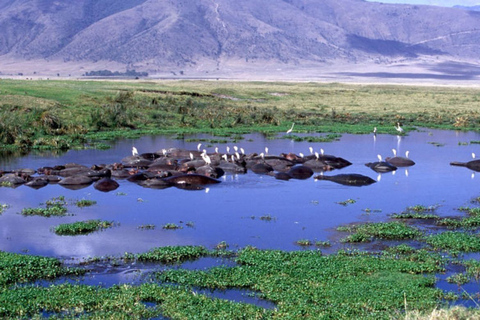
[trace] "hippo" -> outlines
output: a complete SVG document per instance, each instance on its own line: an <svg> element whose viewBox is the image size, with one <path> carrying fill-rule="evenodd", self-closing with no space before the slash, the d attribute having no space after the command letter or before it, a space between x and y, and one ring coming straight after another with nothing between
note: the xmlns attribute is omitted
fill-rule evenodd
<svg viewBox="0 0 480 320"><path fill-rule="evenodd" d="M288 173L284 172L279 172L275 174L274 177L279 180L290 180L292 178Z"/></svg>
<svg viewBox="0 0 480 320"><path fill-rule="evenodd" d="M90 185L93 181L91 178L85 175L73 175L75 176L70 176L65 178L60 181L59 180L59 184L63 186L72 185Z"/></svg>
<svg viewBox="0 0 480 320"><path fill-rule="evenodd" d="M319 175L313 178L316 180L326 180L335 182L343 185L354 186L363 186L372 184L376 182L375 180L367 176L366 176L359 174L340 174L331 176Z"/></svg>
<svg viewBox="0 0 480 320"><path fill-rule="evenodd" d="M415 165L415 162L408 158L409 151L406 151L406 156L404 157L397 156L397 154L396 149L392 149L394 156L395 157L386 157L385 161L397 167L407 167Z"/></svg>
<svg viewBox="0 0 480 320"><path fill-rule="evenodd" d="M479 172L480 172L480 159L476 160L474 160L467 162L451 162L450 165L457 166L461 166L466 167L474 171Z"/></svg>
<svg viewBox="0 0 480 320"><path fill-rule="evenodd" d="M203 185L216 184L221 182L221 181L213 178L202 175L196 174L181 174L183 175L178 175L165 178L163 178L163 180L175 186L190 185L196 185L200 186Z"/></svg>
<svg viewBox="0 0 480 320"><path fill-rule="evenodd" d="M26 183L25 184L25 185L34 189L39 189L46 186L49 182L49 180L43 176L39 176L41 177L36 177Z"/></svg>
<svg viewBox="0 0 480 320"><path fill-rule="evenodd" d="M103 192L107 192L112 191L118 188L119 186L118 182L117 182L109 177L105 177L99 180L94 183L94 188L98 190Z"/></svg>
<svg viewBox="0 0 480 320"><path fill-rule="evenodd" d="M378 156L379 161L371 163L366 163L365 166L369 167L376 172L381 173L389 172L397 170L397 167L393 165L388 162L384 161L382 161L382 157L379 155Z"/></svg>
<svg viewBox="0 0 480 320"><path fill-rule="evenodd" d="M379 162L367 163L366 162L365 166L369 167L376 172L381 173L389 172L397 170L397 167L385 161L377 161Z"/></svg>
<svg viewBox="0 0 480 320"><path fill-rule="evenodd" d="M70 176L63 179L57 184L59 184L64 187L68 189L75 190L81 189L86 187L93 183L93 180L85 175L77 175L75 176Z"/></svg>
<svg viewBox="0 0 480 320"><path fill-rule="evenodd" d="M287 172L290 177L294 179L300 179L302 180L310 178L314 173L312 169L306 166L302 165L298 165L298 166L293 167Z"/></svg>

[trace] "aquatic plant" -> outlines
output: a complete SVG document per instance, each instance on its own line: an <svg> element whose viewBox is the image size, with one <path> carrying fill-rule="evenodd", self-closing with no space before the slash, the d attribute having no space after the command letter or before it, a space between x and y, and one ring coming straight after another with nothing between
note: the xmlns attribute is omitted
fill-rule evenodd
<svg viewBox="0 0 480 320"><path fill-rule="evenodd" d="M339 202L336 203L339 204L343 206L347 206L347 205L356 203L356 200L352 199L347 199L347 200Z"/></svg>
<svg viewBox="0 0 480 320"><path fill-rule="evenodd" d="M369 242L374 238L388 240L398 240L413 239L423 234L418 229L399 222L386 222L384 223L370 223L348 226L337 227L337 231L352 232L354 233L341 240L344 242Z"/></svg>
<svg viewBox="0 0 480 320"><path fill-rule="evenodd" d="M458 232L448 231L442 233L430 235L426 237L425 241L435 250L457 251L460 252L480 252L480 238L476 235L468 233L462 232Z"/></svg>
<svg viewBox="0 0 480 320"><path fill-rule="evenodd" d="M162 247L154 248L149 251L145 253L135 255L134 257L139 260L142 261L159 262L169 264L182 262L188 260L194 260L199 258L208 254L208 250L202 246L171 246L167 247Z"/></svg>
<svg viewBox="0 0 480 320"><path fill-rule="evenodd" d="M265 221L269 221L276 220L276 218L271 216L272 215L268 214L266 215L260 216L260 220Z"/></svg>
<svg viewBox="0 0 480 320"><path fill-rule="evenodd" d="M310 240L306 239L302 239L298 240L294 243L300 246L305 247L313 245L313 244Z"/></svg>
<svg viewBox="0 0 480 320"><path fill-rule="evenodd" d="M58 235L75 235L86 234L112 227L114 225L113 221L91 220L83 221L65 224L61 224L57 226L52 230Z"/></svg>
<svg viewBox="0 0 480 320"><path fill-rule="evenodd" d="M239 266L233 267L215 267L206 271L168 270L157 274L157 278L162 281L188 287L193 286L214 289L247 288L261 293L263 297L277 304L273 314L277 318L355 318L370 319L389 318L404 311L405 297L411 309L431 310L436 306L438 298L442 296L441 290L433 288L435 277L426 277L421 274L431 267L420 261L411 261L407 258L400 258L365 254L353 255L345 255L341 254L324 256L318 251L300 251L288 252L273 250L260 250L253 248L245 248L239 252L236 260Z"/></svg>
<svg viewBox="0 0 480 320"><path fill-rule="evenodd" d="M329 247L331 246L331 242L327 240L328 241L315 241L314 245L318 247Z"/></svg>
<svg viewBox="0 0 480 320"><path fill-rule="evenodd" d="M459 285L463 285L469 282L470 281L470 277L468 274L464 273L456 273L446 278L447 282L452 283Z"/></svg>
<svg viewBox="0 0 480 320"><path fill-rule="evenodd" d="M23 255L1 251L0 252L0 293L12 285L30 282L41 279L52 279L66 275L81 275L85 273L85 270L76 268L65 268L58 259L27 255ZM0 302L0 315L2 314L1 310L4 305Z"/></svg>
<svg viewBox="0 0 480 320"><path fill-rule="evenodd" d="M141 225L137 228L139 229L144 230L153 230L157 227L155 225L151 224L147 224L145 225Z"/></svg>
<svg viewBox="0 0 480 320"><path fill-rule="evenodd" d="M8 207L9 209L9 205L7 204L0 204L0 214L2 214Z"/></svg>
<svg viewBox="0 0 480 320"><path fill-rule="evenodd" d="M37 215L46 217L57 216L65 216L67 212L67 208L57 205L53 205L55 206L50 206L46 208L26 208L22 209L21 214L26 216Z"/></svg>
<svg viewBox="0 0 480 320"><path fill-rule="evenodd" d="M86 207L92 206L96 204L97 202L94 200L89 200L83 199L81 200L77 200L75 203L76 206L81 208Z"/></svg>
<svg viewBox="0 0 480 320"><path fill-rule="evenodd" d="M168 230L172 230L181 229L182 227L174 223L166 223L166 224L162 226L162 228Z"/></svg>

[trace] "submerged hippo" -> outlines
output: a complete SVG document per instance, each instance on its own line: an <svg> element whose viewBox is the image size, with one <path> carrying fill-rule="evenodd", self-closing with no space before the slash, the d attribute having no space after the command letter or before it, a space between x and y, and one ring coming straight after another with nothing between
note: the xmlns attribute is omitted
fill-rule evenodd
<svg viewBox="0 0 480 320"><path fill-rule="evenodd" d="M221 181L204 175L194 174L184 174L182 175L178 175L165 178L163 178L163 180L175 186L184 185L195 185L199 186L203 185L216 184L220 183Z"/></svg>
<svg viewBox="0 0 480 320"><path fill-rule="evenodd" d="M478 160L474 160L466 162L451 162L450 165L457 166L461 166L466 167L474 171L479 172L480 172L480 159L476 159ZM475 154L473 153L472 152L472 157L475 158Z"/></svg>
<svg viewBox="0 0 480 320"><path fill-rule="evenodd" d="M319 180L326 180L335 182L343 185L354 186L363 186L372 184L376 182L375 180L367 176L366 176L359 174L340 174L332 176L319 175L315 177L314 178L314 179Z"/></svg>

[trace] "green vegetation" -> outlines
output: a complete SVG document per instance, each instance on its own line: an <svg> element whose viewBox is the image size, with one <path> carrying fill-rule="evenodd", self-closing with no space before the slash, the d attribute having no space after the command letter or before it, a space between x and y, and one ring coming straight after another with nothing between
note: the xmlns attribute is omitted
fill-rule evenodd
<svg viewBox="0 0 480 320"><path fill-rule="evenodd" d="M370 242L374 238L388 240L400 240L413 239L422 235L420 231L415 228L399 222L387 222L383 223L369 223L349 226L339 227L338 226L337 231L352 232L354 233L342 240L345 242Z"/></svg>
<svg viewBox="0 0 480 320"><path fill-rule="evenodd" d="M73 223L63 224L57 225L59 226L54 227L54 232L59 235L75 235L86 234L94 232L100 230L112 227L114 223L110 221L94 220L88 220L86 221L81 221Z"/></svg>
<svg viewBox="0 0 480 320"><path fill-rule="evenodd" d="M176 246L172 247L167 247L155 248L145 253L131 256L130 258L134 258L140 261L160 262L166 264L179 263L188 260L194 260L200 257L207 256L209 253L205 247L201 246Z"/></svg>
<svg viewBox="0 0 480 320"><path fill-rule="evenodd" d="M356 203L356 200L352 199L347 199L347 200L339 202L336 203L342 205L344 206L348 206L347 205Z"/></svg>
<svg viewBox="0 0 480 320"><path fill-rule="evenodd" d="M75 205L78 207L87 207L95 205L97 202L93 200L89 200L83 199L75 202Z"/></svg>
<svg viewBox="0 0 480 320"><path fill-rule="evenodd" d="M337 139L339 133L370 133L375 125L378 133L396 133L394 124L399 121L407 132L416 126L451 129L471 130L479 128L480 114L477 109L478 89L468 88L422 87L386 85L369 85L306 83L178 81L31 81L2 79L0 97L0 145L12 148L39 148L62 149L84 147L87 141L94 147L106 146L94 142L119 137L136 137L148 134L179 134L204 132L224 137L233 137L254 131L272 134L285 131L295 122L294 133L289 138L312 141ZM295 132L307 133L314 132L326 133L325 137L299 137Z"/></svg>
<svg viewBox="0 0 480 320"><path fill-rule="evenodd" d="M61 276L72 275L81 275L85 273L85 271L77 268L64 268L57 259L43 257L22 255L0 251L0 293L1 293L13 285L26 283L40 279L54 279ZM4 305L0 302L0 317L2 314L1 310Z"/></svg>
<svg viewBox="0 0 480 320"><path fill-rule="evenodd" d="M172 230L181 229L182 227L174 223L168 223L164 225L163 224L162 228L168 230Z"/></svg>
<svg viewBox="0 0 480 320"><path fill-rule="evenodd" d="M430 235L426 238L426 242L435 250L445 250L461 252L480 252L480 238L478 235L461 232L456 232L449 231L437 234Z"/></svg>
<svg viewBox="0 0 480 320"><path fill-rule="evenodd" d="M66 209L67 202L63 196L58 196L60 197L53 198L45 202L45 208L23 208L21 214L26 215L24 216L38 215L46 217L57 216L65 216L67 213L67 207Z"/></svg>
<svg viewBox="0 0 480 320"><path fill-rule="evenodd" d="M2 214L8 207L9 209L9 205L7 204L0 204L0 214Z"/></svg>

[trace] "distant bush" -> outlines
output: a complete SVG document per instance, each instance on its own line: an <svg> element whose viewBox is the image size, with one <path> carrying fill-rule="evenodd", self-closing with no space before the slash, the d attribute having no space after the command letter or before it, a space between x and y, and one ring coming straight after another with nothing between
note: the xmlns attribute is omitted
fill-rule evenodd
<svg viewBox="0 0 480 320"><path fill-rule="evenodd" d="M148 76L148 72L138 72L133 69L134 70L128 70L127 68L127 71L123 73L117 71L113 72L109 70L102 70L86 72L84 76L99 76L104 77L119 76L140 77L144 77Z"/></svg>

